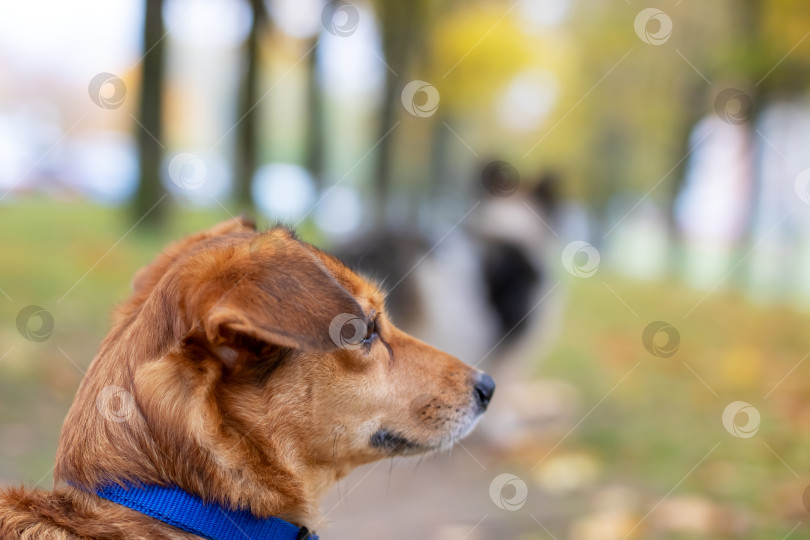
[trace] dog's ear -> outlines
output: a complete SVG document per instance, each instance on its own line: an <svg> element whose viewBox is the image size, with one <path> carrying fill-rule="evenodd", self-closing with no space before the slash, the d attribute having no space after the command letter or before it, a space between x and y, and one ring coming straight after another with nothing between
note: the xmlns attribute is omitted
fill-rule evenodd
<svg viewBox="0 0 810 540"><path fill-rule="evenodd" d="M560 177L555 171L547 170L541 173L537 181L529 191L529 195L536 204L548 215L553 219L558 211L561 201L562 182Z"/></svg>
<svg viewBox="0 0 810 540"><path fill-rule="evenodd" d="M366 316L357 301L331 274L309 248L284 229L274 229L256 237L251 243L248 254L229 262L229 269L206 295L202 303L201 323L205 338L215 351L224 347L231 351L218 351L221 357L242 356L238 353L255 351L257 347L278 346L313 352L324 352L339 347L333 338L335 320L358 319L366 324Z"/></svg>

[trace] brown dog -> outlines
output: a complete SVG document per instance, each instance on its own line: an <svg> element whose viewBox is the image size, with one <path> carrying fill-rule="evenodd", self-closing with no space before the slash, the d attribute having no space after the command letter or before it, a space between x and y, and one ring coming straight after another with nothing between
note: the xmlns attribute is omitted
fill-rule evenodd
<svg viewBox="0 0 810 540"><path fill-rule="evenodd" d="M394 455L410 455L444 448L469 433L494 393L492 378L398 330L385 315L383 293L334 258L297 239L291 231L278 227L259 234L250 222L232 220L174 244L135 276L132 297L117 310L112 328L87 373L63 426L56 462L54 492L13 488L0 493L0 537L5 538L198 538L158 520L97 496L95 490L107 484L171 485L225 508L245 509L257 517L276 516L311 530L319 526L318 501L327 489L356 466Z"/></svg>

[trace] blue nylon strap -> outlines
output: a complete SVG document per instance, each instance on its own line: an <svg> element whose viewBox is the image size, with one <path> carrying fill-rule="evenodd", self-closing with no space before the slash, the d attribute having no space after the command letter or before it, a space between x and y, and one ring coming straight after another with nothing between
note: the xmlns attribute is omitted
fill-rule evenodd
<svg viewBox="0 0 810 540"><path fill-rule="evenodd" d="M245 510L230 510L216 503L205 503L199 498L176 487L146 486L135 485L124 488L117 485L112 485L96 489L96 495L149 516L188 532L213 540L318 540L317 536L277 517L257 518Z"/></svg>

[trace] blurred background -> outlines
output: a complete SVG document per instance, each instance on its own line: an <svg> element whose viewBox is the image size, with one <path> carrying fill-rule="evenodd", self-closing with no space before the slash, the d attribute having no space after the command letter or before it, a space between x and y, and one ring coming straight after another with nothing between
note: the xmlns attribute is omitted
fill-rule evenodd
<svg viewBox="0 0 810 540"><path fill-rule="evenodd" d="M365 466L340 483L324 503L323 537L559 540L668 539L799 539L810 535L810 361L810 72L810 4L800 0L645 1L641 0L375 0L139 0L54 2L31 0L0 5L0 485L24 482L50 488L58 431L74 394L109 324L109 312L129 293L129 280L170 240L245 212L267 225L281 220L386 284L396 323L493 374L500 387L477 433L444 455Z"/></svg>

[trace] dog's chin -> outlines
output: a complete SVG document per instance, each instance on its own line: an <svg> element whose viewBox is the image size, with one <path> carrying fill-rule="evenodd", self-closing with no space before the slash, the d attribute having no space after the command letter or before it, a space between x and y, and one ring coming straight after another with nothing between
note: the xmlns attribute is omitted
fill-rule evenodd
<svg viewBox="0 0 810 540"><path fill-rule="evenodd" d="M477 425L483 415L477 414L467 421L458 425L448 436L441 440L431 448L432 451L441 452L450 449L456 442L460 441L470 435Z"/></svg>
<svg viewBox="0 0 810 540"><path fill-rule="evenodd" d="M379 449L386 453L387 457L400 456L413 456L427 453L440 452L450 449L456 442L466 438L474 429L482 416L478 414L467 420L459 423L443 434L431 437L425 440L419 440L403 433L385 428L380 428L372 435L370 443L372 447Z"/></svg>

